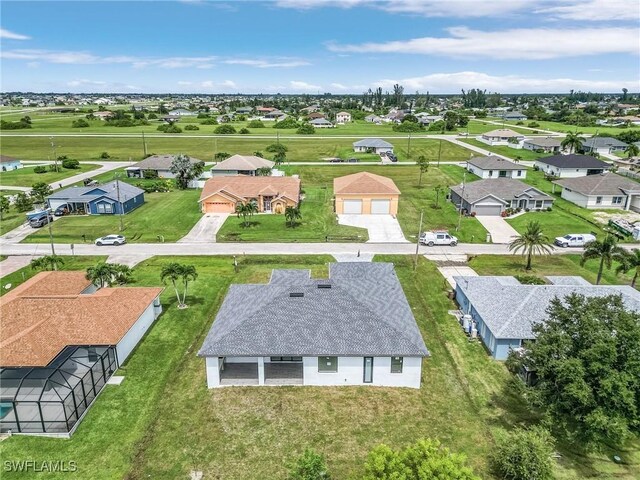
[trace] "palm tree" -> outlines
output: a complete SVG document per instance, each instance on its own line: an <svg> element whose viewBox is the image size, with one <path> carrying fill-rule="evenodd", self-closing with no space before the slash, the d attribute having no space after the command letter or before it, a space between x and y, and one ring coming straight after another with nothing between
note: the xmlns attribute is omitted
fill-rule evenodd
<svg viewBox="0 0 640 480"><path fill-rule="evenodd" d="M172 262L163 266L161 272L161 281L166 284L166 280L170 280L174 288L178 302L178 306L181 307L182 303L180 295L177 287L177 283L181 276L182 272L182 265L176 262Z"/></svg>
<svg viewBox="0 0 640 480"><path fill-rule="evenodd" d="M598 286L600 283L604 267L606 264L607 269L610 269L613 261L617 260L623 263L624 261L625 250L617 245L617 240L612 235L608 234L602 241L596 240L590 242L585 245L585 249L582 255L580 263L582 267L588 260L599 258L600 262L596 282Z"/></svg>
<svg viewBox="0 0 640 480"><path fill-rule="evenodd" d="M583 144L584 138L580 136L583 132L568 132L564 138L561 143L561 147L564 149L569 146L569 153L572 153L581 149Z"/></svg>
<svg viewBox="0 0 640 480"><path fill-rule="evenodd" d="M624 257L620 259L621 261L620 265L616 269L616 274L626 273L633 269L634 271L634 275L631 284L632 287L635 287L636 281L640 273L640 249L634 249L625 253Z"/></svg>
<svg viewBox="0 0 640 480"><path fill-rule="evenodd" d="M112 264L112 271L113 275L112 278L113 282L119 285L123 285L131 282L133 273L131 268L127 265L121 264Z"/></svg>
<svg viewBox="0 0 640 480"><path fill-rule="evenodd" d="M301 212L299 207L287 206L285 210L285 214L286 222L289 226L293 227L294 226L296 221L302 218Z"/></svg>
<svg viewBox="0 0 640 480"><path fill-rule="evenodd" d="M629 158L640 155L640 146L637 145L632 143L633 144L629 144L625 150L625 154L626 152L628 157Z"/></svg>
<svg viewBox="0 0 640 480"><path fill-rule="evenodd" d="M445 187L441 185L438 185L434 187L434 188L436 195L435 203L434 208L438 209L439 207L439 199L440 195L444 192Z"/></svg>
<svg viewBox="0 0 640 480"><path fill-rule="evenodd" d="M532 256L537 255L548 254L554 248L550 243L549 239L542 231L539 222L535 221L532 221L527 224L525 232L521 235L513 240L509 245L509 251L517 252L522 251L523 255L527 255L527 259L526 270L531 270L532 266Z"/></svg>
<svg viewBox="0 0 640 480"><path fill-rule="evenodd" d="M186 298L188 289L188 285L190 281L195 281L198 275L195 266L191 265L182 265L181 276L184 288L182 304L181 307L186 308L187 307L186 302Z"/></svg>
<svg viewBox="0 0 640 480"><path fill-rule="evenodd" d="M114 274L114 270L113 265L104 262L100 262L94 266L87 268L85 277L93 282L92 283L100 288L103 288L108 285L112 283Z"/></svg>
<svg viewBox="0 0 640 480"><path fill-rule="evenodd" d="M64 263L63 259L57 255L47 255L42 257L31 260L30 264L32 269L45 271L46 270L57 270L59 265L63 265Z"/></svg>
<svg viewBox="0 0 640 480"><path fill-rule="evenodd" d="M258 209L257 205L254 201L250 201L246 203L241 203L237 204L236 209L236 213L238 218L242 217L244 226L247 227L249 226L249 222L247 221L247 217L251 217L253 214L257 213Z"/></svg>

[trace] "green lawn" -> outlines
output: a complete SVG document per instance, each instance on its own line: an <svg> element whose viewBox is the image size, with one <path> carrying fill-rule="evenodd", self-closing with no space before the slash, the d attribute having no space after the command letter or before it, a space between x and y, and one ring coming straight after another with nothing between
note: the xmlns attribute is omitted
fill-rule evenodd
<svg viewBox="0 0 640 480"><path fill-rule="evenodd" d="M575 132L576 131L591 135L598 133L600 135L606 134L614 136L627 131L640 129L638 126L633 126L624 128L620 127L602 126L589 126L585 127L572 125L549 121L535 120L540 126L538 128L561 133ZM511 129L518 122L512 121L508 121L504 123ZM525 121L525 126L531 122L529 121Z"/></svg>
<svg viewBox="0 0 640 480"><path fill-rule="evenodd" d="M468 264L480 275L503 275L530 274L542 277L547 275L556 276L581 276L595 285L599 264L598 260L590 260L584 266L580 266L580 255L573 254L557 255L536 256L533 260L533 269L529 272L525 271L526 258L522 256L502 255L482 255L474 256ZM615 275L615 263L611 270L604 270L601 284L630 284L634 273Z"/></svg>
<svg viewBox="0 0 640 480"><path fill-rule="evenodd" d="M252 154L256 151L262 151L265 156L272 156L264 151L268 145L276 142L275 134L269 138L257 138L249 136L215 137L190 138L178 135L162 137L146 137L147 153L183 153L207 161L213 161L216 152L227 152L231 154ZM140 161L144 156L143 138L119 137L65 137L62 147L58 147L58 153L83 161L98 160L102 152L108 152L112 160L129 160ZM288 147L287 160L292 162L303 161L320 161L324 158L339 156L345 158L359 156L354 154L351 144L357 139L351 138L320 138L310 135L287 139L281 138L280 142ZM406 134L401 138L382 137L394 145L399 161L414 160L422 154L434 162L440 153L441 161L461 161L469 157L469 150L444 140L440 151L440 140L425 138L411 138L410 143ZM2 136L2 146L3 154L19 157L23 159L43 159L52 153L48 137ZM377 160L376 155L361 156L362 160Z"/></svg>
<svg viewBox="0 0 640 480"><path fill-rule="evenodd" d="M314 277L326 276L331 257L281 257L253 256L240 258L239 273L234 273L231 257L151 258L134 268L135 285L158 285L161 266L169 260L194 264L200 276L191 286L187 310L177 310L170 287L161 296L164 312L123 367L115 373L126 377L121 386L107 386L70 440L15 436L0 443L0 456L6 461L55 459L78 462L77 478L173 479L187 477L191 470L202 470L205 478L243 479L254 478L285 478L287 467L307 446L325 454L333 479L361 478L366 454L374 446L383 442L397 449L426 436L436 438L455 451L468 455L468 462L482 478L492 478L487 459L493 447L493 437L497 430L538 421L509 383L510 376L502 364L491 360L478 342L469 342L447 311L455 307L447 297L445 283L433 264L420 257L417 271L413 270L411 257L400 256L376 257L378 261L392 261L432 357L423 362L422 389L347 387L207 388L203 360L196 355L230 283L267 282L272 268L311 268ZM637 442L614 452L623 456L629 464L620 466L609 460L613 451L584 457L560 444L556 476L561 480L589 478L627 480L638 478L640 459ZM41 473L38 478L61 478L69 474ZM11 478L32 478L31 473L15 474Z"/></svg>
<svg viewBox="0 0 640 480"><path fill-rule="evenodd" d="M166 193L157 193L145 194L145 204L129 213L123 216L124 224L124 234L130 242L161 242L159 235L164 236L164 242L174 242L186 235L189 231L202 216L197 202L200 194L200 190L191 189L183 191L177 190ZM84 215L80 216L70 215L61 218L52 224L54 239L57 243L83 243L83 234L88 242L93 242L95 238L114 233L119 233L120 216L116 215ZM23 241L29 243L49 242L48 229L37 229ZM137 240L131 240L133 236L142 234Z"/></svg>
<svg viewBox="0 0 640 480"><path fill-rule="evenodd" d="M295 227L285 226L285 215L266 214L256 215L247 220L252 224L246 228L242 219L235 216L230 216L216 236L218 242L235 242L242 241L253 242L257 241L270 242L322 242L326 241L337 242L366 242L368 238L367 230L350 226L338 225L332 206L332 187L323 188L316 186L304 187L305 197L301 204L302 219L296 223Z"/></svg>
<svg viewBox="0 0 640 480"><path fill-rule="evenodd" d="M16 211L14 207L10 207L10 210L2 214L2 220L0 220L0 236L16 228L22 224L26 222L26 216L24 212L20 212Z"/></svg>
<svg viewBox="0 0 640 480"><path fill-rule="evenodd" d="M479 147L492 152L498 154L514 159L529 161L535 160L541 157L549 156L549 153L538 153L530 150L522 149L515 149L504 145L492 146L475 139L463 138L462 141L471 145Z"/></svg>
<svg viewBox="0 0 640 480"><path fill-rule="evenodd" d="M4 189L0 189L0 195L3 196L10 196L15 195L21 192L21 190Z"/></svg>
<svg viewBox="0 0 640 480"><path fill-rule="evenodd" d="M59 172L49 172L38 174L34 173L34 166L28 166L7 172L0 172L0 185L7 186L18 186L31 187L34 183L41 182L52 183L63 179L99 168L101 165L93 164L82 164L76 169L67 169L61 168ZM3 153L5 139L3 139Z"/></svg>

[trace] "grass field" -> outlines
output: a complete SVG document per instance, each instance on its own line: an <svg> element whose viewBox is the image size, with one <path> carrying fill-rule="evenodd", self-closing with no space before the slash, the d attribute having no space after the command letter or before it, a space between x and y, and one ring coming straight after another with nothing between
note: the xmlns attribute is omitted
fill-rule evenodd
<svg viewBox="0 0 640 480"><path fill-rule="evenodd" d="M191 285L187 310L177 310L171 289L166 289L161 298L165 311L117 374L126 376L121 386L107 386L70 440L15 436L0 443L0 454L4 461L60 459L77 461L79 479L125 478L132 480L147 478L168 479L187 478L191 470L202 470L205 478L238 479L285 478L287 467L307 446L325 454L333 479L361 479L366 452L381 442L397 449L424 437L437 438L453 450L467 455L469 463L481 478L493 478L486 460L493 447L493 435L500 429L537 422L537 416L529 411L510 383L510 376L501 363L492 361L478 342L469 342L447 311L455 307L446 295L445 283L433 264L421 258L415 272L410 256L379 257L375 260L392 261L432 357L424 362L421 390L355 387L289 387L267 388L235 387L207 391L203 360L196 355L230 283L267 282L272 268L310 268L314 277L326 276L331 257L261 257L240 258L239 273L234 273L231 257L192 257L171 259L196 265L200 277ZM569 450L560 442L556 476L560 480L591 478L605 480L633 480L639 475L638 443L614 451L628 462L621 466L610 461L611 451L588 456ZM170 259L155 257L134 268L135 285L159 285L159 270ZM41 473L38 478L61 478L69 474ZM11 478L32 478L29 473L14 473Z"/></svg>
<svg viewBox="0 0 640 480"><path fill-rule="evenodd" d="M167 193L157 193L145 194L145 204L129 213L123 216L124 226L122 233L130 242L133 235L142 234L135 242L152 243L162 241L157 237L161 234L166 242L174 242L186 234L202 216L198 206L199 190L190 189L182 191L178 190ZM55 242L62 243L83 243L85 234L86 242L93 242L95 238L114 233L120 233L119 228L120 219L118 215L101 215L79 216L70 215L60 218L51 225ZM27 243L49 242L48 229L37 229L23 241Z"/></svg>
<svg viewBox="0 0 640 480"><path fill-rule="evenodd" d="M39 182L52 183L76 175L94 170L100 167L100 165L94 164L82 164L76 169L65 169L61 167L59 172L48 172L39 174L35 173L33 166L26 166L16 170L12 170L8 172L0 172L0 185L7 186L19 186L30 187L35 183Z"/></svg>
<svg viewBox="0 0 640 480"><path fill-rule="evenodd" d="M580 266L580 255L569 254L565 255L556 255L536 256L533 260L533 268L530 272L525 271L526 258L522 256L480 255L473 257L468 264L480 275L502 275L531 274L541 277L549 275L554 276L581 276L595 285L599 264L598 260L589 260L584 266ZM601 284L630 284L634 273L616 275L615 271L616 263L611 270L604 270Z"/></svg>
<svg viewBox="0 0 640 480"><path fill-rule="evenodd" d="M276 137L264 138L255 138L245 136L192 138L175 135L163 137L146 137L147 153L184 153L205 161L213 161L215 153L220 152L249 155L257 151L263 152L267 156L271 155L264 151L268 145L276 142ZM57 153L82 161L98 160L102 152L108 152L112 160L128 160L139 161L145 156L142 136L137 137L61 137ZM356 157L352 148L353 138L319 138L312 136L302 136L291 139L280 138L280 142L288 147L287 160L292 162L305 161L320 161L325 158L338 156L343 158ZM404 138L386 138L395 146L394 150L400 161L413 160L422 155L435 162L440 152L441 161L460 161L469 157L469 151L463 147L444 141L434 139L422 138L413 138L409 140L405 134ZM48 158L51 153L50 139L45 137L1 136L3 154L15 156L28 160L40 160ZM378 160L379 156L361 156L363 160Z"/></svg>
<svg viewBox="0 0 640 480"><path fill-rule="evenodd" d="M503 155L510 158L528 161L536 160L541 157L549 156L549 153L538 153L530 150L522 149L515 149L503 145L491 146L475 139L463 138L462 141L471 145L485 149L497 154Z"/></svg>
<svg viewBox="0 0 640 480"><path fill-rule="evenodd" d="M0 195L3 196L11 196L21 192L21 190L4 189L0 189Z"/></svg>
<svg viewBox="0 0 640 480"><path fill-rule="evenodd" d="M591 135L597 134L600 135L606 134L614 136L629 130L640 130L640 126L633 126L624 128L604 126L589 126L585 127L572 125L549 121L535 120L540 126L538 128L561 133L575 132L576 131ZM506 121L505 124L511 128L516 127L516 121ZM531 122L529 121L525 121L525 126ZM503 119L495 119L501 121Z"/></svg>

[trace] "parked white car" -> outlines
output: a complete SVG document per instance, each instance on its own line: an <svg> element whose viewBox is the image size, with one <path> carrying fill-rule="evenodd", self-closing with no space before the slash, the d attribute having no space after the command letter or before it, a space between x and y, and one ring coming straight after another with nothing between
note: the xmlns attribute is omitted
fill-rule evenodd
<svg viewBox="0 0 640 480"><path fill-rule="evenodd" d="M568 234L562 237L556 237L554 241L555 244L561 247L583 247L587 243L595 240L597 238L591 234Z"/></svg>
<svg viewBox="0 0 640 480"><path fill-rule="evenodd" d="M118 246L126 243L126 239L123 235L118 235L112 234L114 235L109 235L102 237L95 240L95 245L100 246L107 245L111 245Z"/></svg>
<svg viewBox="0 0 640 480"><path fill-rule="evenodd" d="M423 232L420 236L419 240L420 244L430 246L439 245L443 245L456 246L458 242L457 237L451 235L445 231L435 231L433 232Z"/></svg>

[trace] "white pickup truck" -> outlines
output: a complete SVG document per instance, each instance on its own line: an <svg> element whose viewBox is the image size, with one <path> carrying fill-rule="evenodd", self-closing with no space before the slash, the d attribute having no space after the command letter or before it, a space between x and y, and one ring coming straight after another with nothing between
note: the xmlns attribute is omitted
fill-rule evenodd
<svg viewBox="0 0 640 480"><path fill-rule="evenodd" d="M435 231L433 232L424 232L420 235L419 240L420 244L430 246L439 245L443 245L456 246L459 240L454 236L445 231Z"/></svg>
<svg viewBox="0 0 640 480"><path fill-rule="evenodd" d="M556 237L554 241L555 244L561 247L583 247L587 243L595 240L597 238L591 234L568 234L562 237Z"/></svg>

